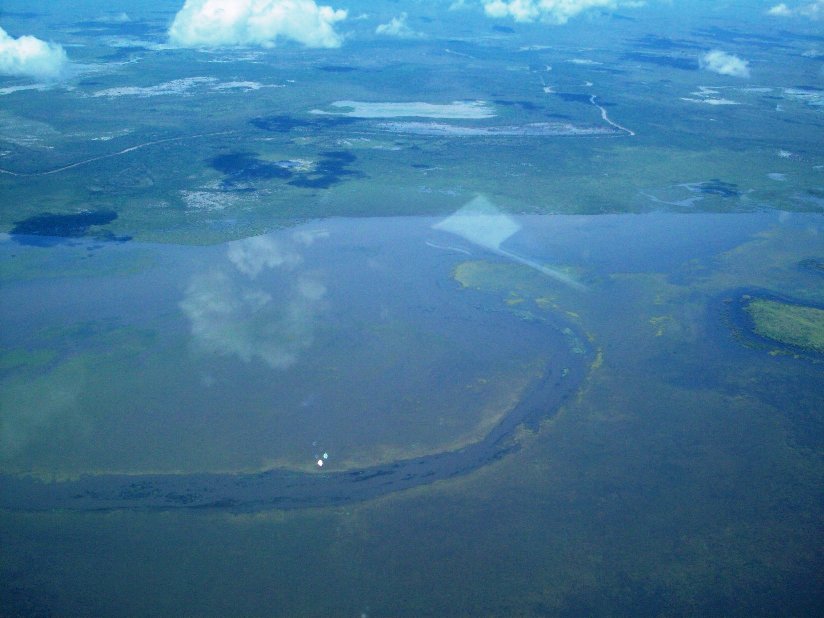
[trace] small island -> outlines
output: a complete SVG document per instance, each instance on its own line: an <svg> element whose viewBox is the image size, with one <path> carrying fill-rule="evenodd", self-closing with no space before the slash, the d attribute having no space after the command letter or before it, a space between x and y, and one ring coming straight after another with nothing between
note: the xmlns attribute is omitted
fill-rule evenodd
<svg viewBox="0 0 824 618"><path fill-rule="evenodd" d="M747 303L746 310L753 320L755 333L781 343L812 350L819 353L824 353L824 309L809 306L799 305L764 299L755 299Z"/></svg>
<svg viewBox="0 0 824 618"><path fill-rule="evenodd" d="M774 352L824 359L824 307L760 291L740 291L733 301L733 327L744 339L758 347L768 346Z"/></svg>

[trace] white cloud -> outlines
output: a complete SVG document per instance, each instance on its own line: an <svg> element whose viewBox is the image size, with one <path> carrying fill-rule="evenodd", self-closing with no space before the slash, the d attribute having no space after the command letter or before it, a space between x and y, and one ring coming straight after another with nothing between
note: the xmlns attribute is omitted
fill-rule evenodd
<svg viewBox="0 0 824 618"><path fill-rule="evenodd" d="M797 6L796 8L790 8L787 4L783 3L774 6L767 11L767 15L782 17L800 16L809 18L815 20L824 17L824 0L815 0L815 1Z"/></svg>
<svg viewBox="0 0 824 618"><path fill-rule="evenodd" d="M700 62L701 68L723 75L746 78L750 76L748 62L732 54L719 50L711 50L701 57Z"/></svg>
<svg viewBox="0 0 824 618"><path fill-rule="evenodd" d="M59 77L69 63L65 50L60 45L43 41L35 37L26 35L18 38L11 37L6 31L0 28L0 75L28 76L40 79L54 79Z"/></svg>
<svg viewBox="0 0 824 618"><path fill-rule="evenodd" d="M377 26L376 30L376 34L401 38L421 38L423 34L414 30L408 26L406 22L408 15L404 12L398 17L394 17L388 23Z"/></svg>
<svg viewBox="0 0 824 618"><path fill-rule="evenodd" d="M770 8L767 12L768 15L779 16L787 16L792 15L792 12L786 4L782 3Z"/></svg>
<svg viewBox="0 0 824 618"><path fill-rule="evenodd" d="M519 22L528 22L539 21L557 24L563 24L580 13L598 7L612 9L622 6L638 6L643 3L634 0L482 0L485 12L489 17L502 18L510 17Z"/></svg>
<svg viewBox="0 0 824 618"><path fill-rule="evenodd" d="M334 29L334 24L347 18L346 10L335 10L328 6L318 6L314 0L187 0L176 16L169 30L170 42L185 47L211 47L241 45L255 45L272 48L280 38L295 41L308 47L331 48L341 46L342 38Z"/></svg>

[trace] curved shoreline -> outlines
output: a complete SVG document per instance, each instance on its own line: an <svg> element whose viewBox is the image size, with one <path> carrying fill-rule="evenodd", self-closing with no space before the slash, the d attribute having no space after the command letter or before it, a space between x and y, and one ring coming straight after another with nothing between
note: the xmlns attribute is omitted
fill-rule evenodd
<svg viewBox="0 0 824 618"><path fill-rule="evenodd" d="M184 508L223 509L239 512L251 512L270 509L291 509L321 507L358 502L469 473L521 448L513 438L521 424L535 428L544 420L553 416L570 395L575 393L586 375L593 356L591 348L579 332L574 331L574 343L584 349L584 353L573 353L569 333L572 323L546 325L555 353L550 356L543 378L521 400L482 440L460 449L353 470L334 472L302 472L280 469L248 474L210 473L180 474L112 474L80 476L77 480L49 482L29 477L0 474L0 508L15 511L44 511L49 510L100 511L124 509L163 510Z"/></svg>

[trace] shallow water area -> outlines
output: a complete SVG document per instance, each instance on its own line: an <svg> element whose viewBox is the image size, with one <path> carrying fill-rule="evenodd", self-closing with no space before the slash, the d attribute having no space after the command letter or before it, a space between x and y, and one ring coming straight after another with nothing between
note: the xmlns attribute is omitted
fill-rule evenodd
<svg viewBox="0 0 824 618"><path fill-rule="evenodd" d="M85 473L126 472L245 472L278 467L311 470L326 451L325 470L359 467L456 448L481 440L556 363L569 354L558 331L545 322L522 320L481 296L460 288L450 274L461 253L429 247L431 218L325 220L276 233L210 247L73 242L46 248L28 246L15 237L1 245L8 264L40 263L36 276L22 267L17 281L11 273L4 288L2 310L5 329L3 472L32 473L58 478Z"/></svg>
<svg viewBox="0 0 824 618"><path fill-rule="evenodd" d="M69 599L55 605L86 607L74 590L93 590L112 615L127 601L137 614L151 614L155 603L141 592L164 581L174 590L164 600L169 615L236 604L247 614L334 613L343 602L356 615L368 606L375 615L426 615L439 581L463 585L450 562L453 556L482 598L531 593L537 572L551 605L557 590L578 590L581 571L618 564L611 603L625 602L627 572L634 582L626 606L644 613L647 588L669 582L659 564L681 564L686 551L686 587L707 567L707 547L723 548L710 567L720 571L752 563L755 580L810 584L794 565L816 565L815 479L803 455L821 442L821 365L741 344L725 319L723 297L744 285L820 304L819 273L821 216L763 212L739 215L515 216L514 233L495 252L433 226L435 219L325 220L234 243L201 248L73 241L43 248L3 241L6 268L2 298L3 319L30 325L30 329L4 332L3 389L4 432L14 420L29 441L3 463L6 473L38 458L42 476L73 477L49 484L20 473L0 475L0 516L21 575L23 601L43 584ZM409 407L424 422L462 420L471 434L441 422L419 457L396 435L405 452L370 451L371 441L400 427L388 395L357 417L328 399L334 394L350 403L358 395L311 382L337 358L348 385L370 384L370 375L390 379L399 396L437 385L437 374L460 353L475 373L448 373L464 380L484 373L500 376L481 396L499 395L492 429L470 395L451 405L446 396L419 391L437 410ZM265 441L289 454L287 441L260 440L248 428L276 422L243 391L249 385L283 397L304 412L307 430L285 412L278 426L306 432L293 457L257 467ZM134 449L121 450L132 474L83 436L116 435L119 409L130 410ZM31 391L51 417L8 416L15 376L39 376ZM63 460L83 463L98 455L102 474L67 474L42 445L62 434L85 459L64 448ZM188 375L180 396L225 391L224 407L179 411L167 385ZM139 402L122 399L95 418L91 401L131 383ZM491 554L527 567L517 579L497 581L504 571L481 560ZM669 527L659 528L662 509L671 513L681 544L669 547ZM151 389L167 394L164 419L152 414ZM55 558L45 574L25 561L34 552ZM410 586L422 600L405 609L396 602ZM711 581L689 591L692 604L714 591ZM565 273L581 285L569 285L529 265ZM83 552L95 569L66 571ZM190 577L207 592L184 602ZM316 600L315 589L332 585L334 601ZM198 427L204 416L222 428L213 435ZM161 447L164 433L184 438L171 448ZM449 594L444 614L464 615ZM362 457L342 464L343 444ZM200 449L186 446L187 432L197 432ZM272 601L271 590L291 590L289 599ZM390 358L410 361L380 374ZM401 567L371 581L392 560ZM320 434L323 422L336 423L337 433ZM531 378L523 390L505 376ZM603 539L606 554L592 548L591 539ZM445 351L431 341L452 336ZM312 458L330 454L321 470ZM223 585L209 587L216 572Z"/></svg>
<svg viewBox="0 0 824 618"><path fill-rule="evenodd" d="M266 235L208 247L79 241L32 246L25 238L8 237L2 246L9 264L23 264L16 279L10 268L1 304L4 322L16 326L4 332L2 456L7 482L21 474L56 480L82 479L53 487L38 485L30 506L62 505L66 494L105 496L86 508L199 505L295 506L364 498L471 471L518 447L514 435L521 422L535 428L575 391L591 359L593 333L642 316L623 315L653 273L674 283L695 282L718 257L771 230L808 230L817 217L780 217L768 212L743 215L522 216L512 219L502 246L493 248L475 232L443 226L434 218L326 219ZM664 314L647 318L662 333L674 323L663 288L656 293ZM455 225L473 227L471 214ZM323 485L309 477L321 474L328 479ZM35 276L24 265L40 264ZM721 313L707 318L721 325ZM716 292L707 288L705 302Z"/></svg>

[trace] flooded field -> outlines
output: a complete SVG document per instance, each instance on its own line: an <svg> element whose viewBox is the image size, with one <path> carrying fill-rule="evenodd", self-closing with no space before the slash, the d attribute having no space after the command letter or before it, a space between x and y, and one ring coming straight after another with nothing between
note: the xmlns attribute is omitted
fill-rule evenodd
<svg viewBox="0 0 824 618"><path fill-rule="evenodd" d="M808 1L771 7L690 3L486 1L302 3L232 1L232 10L207 12L205 2L48 3L5 0L0 12L0 616L736 616L815 615L822 605L824 386L824 152L822 148L822 39ZM38 61L20 55L25 42Z"/></svg>

